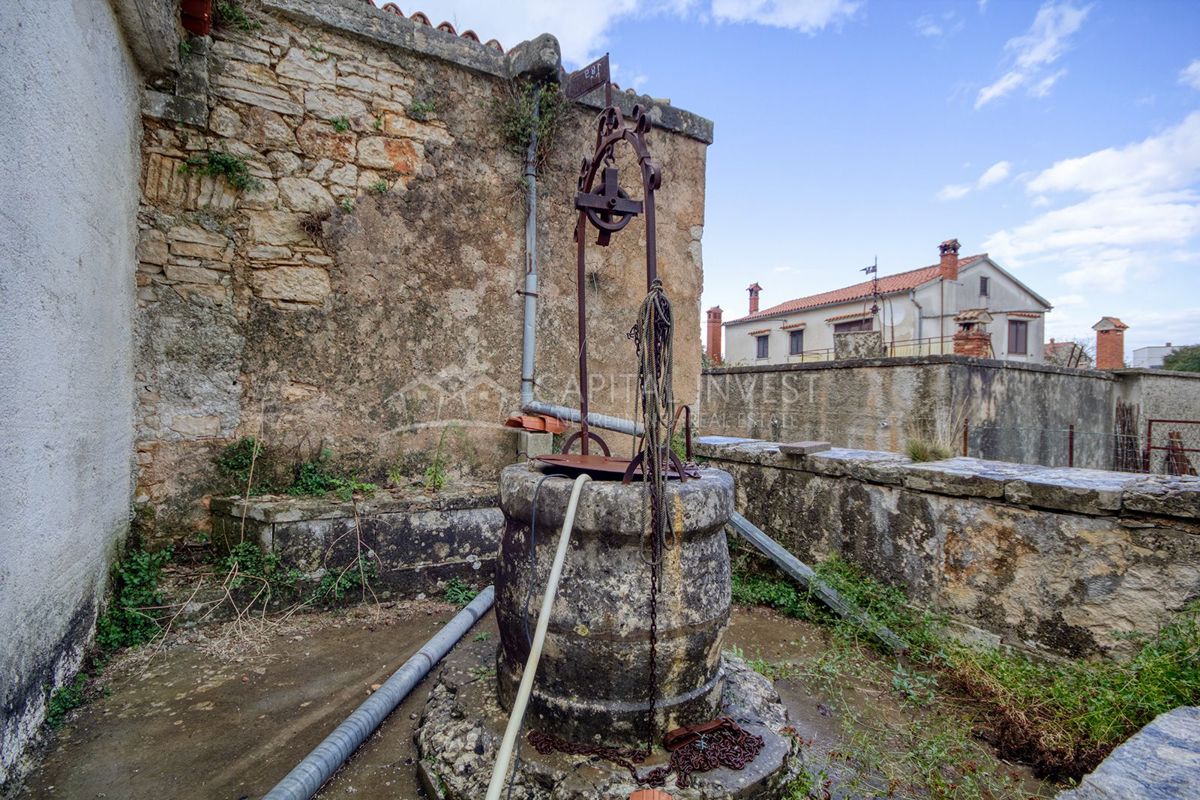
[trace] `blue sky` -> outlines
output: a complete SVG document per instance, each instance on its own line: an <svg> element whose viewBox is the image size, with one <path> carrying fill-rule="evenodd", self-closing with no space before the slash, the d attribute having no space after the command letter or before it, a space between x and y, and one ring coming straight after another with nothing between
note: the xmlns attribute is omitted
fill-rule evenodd
<svg viewBox="0 0 1200 800"><path fill-rule="evenodd" d="M1200 2L1065 2L874 0L612 0L605 4L426 0L421 10L509 45L546 30L559 37L569 67L609 50L617 81L716 121L708 159L704 307L721 304L728 320L746 312L748 283L762 283L764 305L857 282L860 268L878 257L881 275L935 263L939 241L958 237L966 255L985 251L1056 306L1047 319L1048 336L1092 338L1091 324L1107 313L1128 322L1127 349L1148 344L1200 342Z"/></svg>

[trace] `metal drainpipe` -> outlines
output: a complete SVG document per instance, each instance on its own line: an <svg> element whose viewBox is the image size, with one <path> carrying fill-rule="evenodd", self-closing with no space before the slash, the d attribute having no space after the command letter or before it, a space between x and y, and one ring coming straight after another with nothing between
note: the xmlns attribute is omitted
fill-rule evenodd
<svg viewBox="0 0 1200 800"><path fill-rule="evenodd" d="M537 233L537 189L536 176L541 87L534 89L533 116L534 123L525 161L524 175L527 191L527 217L525 229L526 249L526 269L524 291L524 307L522 369L520 391L522 408L533 401L534 374L536 339L536 321L538 282Z"/></svg>
<svg viewBox="0 0 1200 800"><path fill-rule="evenodd" d="M579 410L534 400L538 281L537 224L537 184L536 180L538 139L537 122L539 118L541 89L537 88L534 95L533 112L534 125L525 160L524 172L527 188L527 215L525 231L526 247L526 271L524 289L524 305L522 367L520 389L520 404L524 412L541 414L576 423L582 421ZM631 435L641 435L643 426L629 420L593 412L588 412L588 425Z"/></svg>
<svg viewBox="0 0 1200 800"><path fill-rule="evenodd" d="M488 586L403 665L266 795L262 800L310 800L320 788L441 659L490 608L494 600L494 586Z"/></svg>

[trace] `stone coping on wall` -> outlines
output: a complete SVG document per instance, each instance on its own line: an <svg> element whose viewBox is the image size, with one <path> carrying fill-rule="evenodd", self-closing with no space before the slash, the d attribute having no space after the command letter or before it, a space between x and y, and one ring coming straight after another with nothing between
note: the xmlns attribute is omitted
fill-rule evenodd
<svg viewBox="0 0 1200 800"><path fill-rule="evenodd" d="M482 73L506 79L529 72L552 71L557 73L561 65L558 42L553 36L544 34L529 42L521 43L502 53L484 44L421 24L396 14L387 13L359 0L262 0L264 8L290 17L336 29L380 44L443 60ZM713 140L713 121L645 95L617 92L614 97L615 104L628 114L635 104L641 104L655 126L710 144ZM597 90L584 96L578 102L597 109L603 108L603 91Z"/></svg>
<svg viewBox="0 0 1200 800"><path fill-rule="evenodd" d="M1151 475L1065 467L1049 467L957 457L934 462L915 463L907 456L887 452L837 448L800 456L787 455L779 449L782 443L735 437L707 436L695 440L694 451L697 458L768 466L835 477L847 477L866 482L896 486L943 495L989 499L1031 507L1089 515L1148 515L1200 519L1200 478Z"/></svg>
<svg viewBox="0 0 1200 800"><path fill-rule="evenodd" d="M236 497L212 498L211 508L212 514L246 519L261 523L285 523L303 521L337 519L354 516L356 508L359 516L399 513L406 514L434 511L451 511L499 507L498 489L494 483L459 483L434 493L421 488L381 489L357 498L353 503L333 497L300 497L285 495L265 495L248 498Z"/></svg>
<svg viewBox="0 0 1200 800"><path fill-rule="evenodd" d="M1115 375L1107 371L1063 367L1041 363L1029 363L996 359L986 359L960 355L946 354L942 355L904 356L848 359L831 361L785 364L710 367L702 372L706 375L717 375L751 373L796 372L837 369L895 367L950 364L1046 373L1085 377L1108 381L1118 380Z"/></svg>
<svg viewBox="0 0 1200 800"><path fill-rule="evenodd" d="M1173 370L1142 368L1123 368L1110 371L1117 376L1147 376L1167 378L1180 378L1200 381L1200 372L1189 372Z"/></svg>

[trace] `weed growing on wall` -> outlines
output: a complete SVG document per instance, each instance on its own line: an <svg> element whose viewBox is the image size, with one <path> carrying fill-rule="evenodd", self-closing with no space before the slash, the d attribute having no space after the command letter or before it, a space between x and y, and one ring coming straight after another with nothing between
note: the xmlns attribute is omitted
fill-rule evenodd
<svg viewBox="0 0 1200 800"><path fill-rule="evenodd" d="M206 175L212 177L223 177L230 186L239 191L262 188L262 182L251 174L245 160L235 155L219 150L213 150L201 155L190 156L180 168L180 172Z"/></svg>
<svg viewBox="0 0 1200 800"><path fill-rule="evenodd" d="M214 20L218 26L233 28L245 32L252 32L261 29L261 23L250 18L237 0L218 0L215 6L215 16Z"/></svg>
<svg viewBox="0 0 1200 800"><path fill-rule="evenodd" d="M944 460L951 457L951 453L947 448L922 440L911 439L906 442L905 452L913 462L928 462Z"/></svg>
<svg viewBox="0 0 1200 800"><path fill-rule="evenodd" d="M348 118L344 116L333 117L331 121L332 126L336 132L341 133L350 130L351 124Z"/></svg>
<svg viewBox="0 0 1200 800"><path fill-rule="evenodd" d="M98 647L105 651L140 645L153 639L160 631L160 609L164 603L159 586L164 565L170 561L173 552L170 548L154 552L137 547L129 551L112 573L112 595L104 615L98 620L96 640Z"/></svg>
<svg viewBox="0 0 1200 800"><path fill-rule="evenodd" d="M381 179L370 184L369 190L374 193L380 195L386 194L388 190L388 184L386 180Z"/></svg>
<svg viewBox="0 0 1200 800"><path fill-rule="evenodd" d="M479 594L479 590L470 585L458 578L453 578L447 584L444 594L445 601L460 608L464 607L472 601Z"/></svg>
<svg viewBox="0 0 1200 800"><path fill-rule="evenodd" d="M87 690L88 682L90 678L86 672L77 673L73 680L61 687L52 694L48 702L45 717L45 722L50 728L57 729L62 725L69 712L85 704L89 699Z"/></svg>
<svg viewBox="0 0 1200 800"><path fill-rule="evenodd" d="M273 488L269 473L269 465L270 457L264 444L254 437L243 437L228 445L216 457L216 465L220 473L227 478L238 492L245 492L247 497L271 492Z"/></svg>
<svg viewBox="0 0 1200 800"><path fill-rule="evenodd" d="M326 463L328 451L323 451L321 458L300 465L297 469L294 481L286 490L288 494L298 496L319 496L332 493L348 503L356 492L374 492L377 488L376 484L359 481L355 478L345 478L331 473Z"/></svg>
<svg viewBox="0 0 1200 800"><path fill-rule="evenodd" d="M449 425L441 431L433 460L426 469L424 475L424 485L427 490L436 491L443 489L447 482L447 474L443 457L443 447L446 435L449 430Z"/></svg>
<svg viewBox="0 0 1200 800"><path fill-rule="evenodd" d="M1195 601L1154 634L1141 640L1137 655L1125 662L1075 660L1049 664L1014 651L968 646L944 634L944 618L915 608L902 591L874 581L850 564L835 558L816 566L817 575L865 613L897 633L911 648L907 661L894 662L888 681L893 692L915 705L927 705L940 693L951 691L982 701L987 713L978 731L1004 756L1030 764L1041 774L1056 778L1078 778L1096 766L1111 750L1162 712L1181 706L1200 704L1200 601ZM832 614L822 604L735 542L730 543L734 557L733 598L734 602L769 606L796 617L830 625L836 642L846 652L876 645L860 628Z"/></svg>
<svg viewBox="0 0 1200 800"><path fill-rule="evenodd" d="M371 559L367 554L360 552L351 562L343 567L327 571L308 597L310 603L327 605L341 602L353 592L357 592L361 599L365 599L366 593L371 591L371 584L378 576L378 568L375 560Z"/></svg>
<svg viewBox="0 0 1200 800"><path fill-rule="evenodd" d="M407 115L412 119L416 121L428 121L436 112L436 104L430 100L422 100L418 99L413 101L407 108Z"/></svg>
<svg viewBox="0 0 1200 800"><path fill-rule="evenodd" d="M492 111L503 139L512 153L524 162L535 129L538 137L538 146L536 156L536 168L540 172L557 143L563 120L570 103L557 84L536 85L527 81L513 81L502 95L493 102Z"/></svg>

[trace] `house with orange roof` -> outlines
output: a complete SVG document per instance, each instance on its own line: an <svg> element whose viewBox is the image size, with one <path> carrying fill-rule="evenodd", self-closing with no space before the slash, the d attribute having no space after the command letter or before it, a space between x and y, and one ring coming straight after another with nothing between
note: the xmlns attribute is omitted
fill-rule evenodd
<svg viewBox="0 0 1200 800"><path fill-rule="evenodd" d="M962 330L955 318L969 311L984 310L987 357L1027 362L1043 362L1044 317L1052 305L985 254L959 257L959 241L952 239L939 244L940 260L936 264L890 275L877 276L849 286L793 299L766 307L760 307L761 286L756 282L749 287L749 307L747 315L723 324L723 362L728 365L770 365L835 360L835 339L841 334L878 333L878 337L866 337L873 352L883 357L955 353L955 334ZM714 331L714 308L709 315L710 339ZM973 334L977 343L980 325L972 322ZM980 355L977 347L969 354Z"/></svg>

